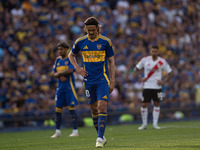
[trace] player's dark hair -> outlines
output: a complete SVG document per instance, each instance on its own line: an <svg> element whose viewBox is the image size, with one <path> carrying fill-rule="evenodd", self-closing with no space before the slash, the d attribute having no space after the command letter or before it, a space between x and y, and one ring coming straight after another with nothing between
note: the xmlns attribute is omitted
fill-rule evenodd
<svg viewBox="0 0 200 150"><path fill-rule="evenodd" d="M84 23L86 26L89 25L96 25L98 28L99 22L95 17L90 17L86 19Z"/></svg>
<svg viewBox="0 0 200 150"><path fill-rule="evenodd" d="M158 49L159 51L159 47L156 45L154 45L150 48Z"/></svg>
<svg viewBox="0 0 200 150"><path fill-rule="evenodd" d="M58 47L69 48L69 45L65 42L61 42L57 44L57 49Z"/></svg>

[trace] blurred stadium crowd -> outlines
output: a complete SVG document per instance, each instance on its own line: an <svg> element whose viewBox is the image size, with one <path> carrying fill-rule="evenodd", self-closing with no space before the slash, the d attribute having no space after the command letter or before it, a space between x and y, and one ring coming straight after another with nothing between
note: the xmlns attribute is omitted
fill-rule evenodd
<svg viewBox="0 0 200 150"><path fill-rule="evenodd" d="M60 41L66 41L71 47L75 40L83 34L84 20L90 16L95 16L99 19L101 26L101 33L110 38L115 49L116 71L116 87L110 97L110 101L109 108L113 110L127 109L131 110L139 108L142 84L140 79L136 78L132 73L135 65L141 58L149 54L149 46L153 44L158 44L160 48L160 55L166 59L172 67L174 75L167 85L163 87L165 94L165 100L161 105L166 108L179 107L184 107L190 105L196 105L195 101L200 101L200 16L200 0L106 0L5 0L1 0L0 3L0 90L0 114L7 113L14 113L32 111L54 111L54 100L56 88L56 80L52 78L51 73L54 62L57 56L55 45ZM82 86L82 78L76 74L76 83L79 100L79 104L78 109L84 109L88 108L84 94L84 90Z"/></svg>

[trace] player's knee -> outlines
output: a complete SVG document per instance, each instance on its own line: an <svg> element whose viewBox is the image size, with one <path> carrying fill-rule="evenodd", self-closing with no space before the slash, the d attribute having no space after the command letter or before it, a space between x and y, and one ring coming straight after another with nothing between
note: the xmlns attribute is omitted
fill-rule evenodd
<svg viewBox="0 0 200 150"><path fill-rule="evenodd" d="M91 111L93 115L97 115L98 114L98 110L95 108L91 108Z"/></svg>
<svg viewBox="0 0 200 150"><path fill-rule="evenodd" d="M154 106L157 107L159 107L159 102L154 102Z"/></svg>
<svg viewBox="0 0 200 150"><path fill-rule="evenodd" d="M106 114L107 109L108 108L103 105L98 105L98 112L105 112Z"/></svg>
<svg viewBox="0 0 200 150"><path fill-rule="evenodd" d="M148 106L148 103L142 103L142 107L145 108Z"/></svg>

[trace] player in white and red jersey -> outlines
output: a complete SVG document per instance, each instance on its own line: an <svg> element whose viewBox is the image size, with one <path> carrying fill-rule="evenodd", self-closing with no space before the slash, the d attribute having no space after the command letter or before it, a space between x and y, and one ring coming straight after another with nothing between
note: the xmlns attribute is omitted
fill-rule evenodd
<svg viewBox="0 0 200 150"><path fill-rule="evenodd" d="M160 111L160 107L159 103L163 100L162 85L164 85L172 75L172 70L166 60L158 56L159 49L157 45L153 46L152 46L150 51L151 55L146 57L142 58L136 66L134 70L135 71L139 70L144 68L144 73L143 84L144 82L142 97L143 95L141 111L142 121L143 122L142 126L137 129L142 130L143 130L147 128L148 109L148 105L152 99L154 103L153 112L153 128L157 129L161 128L157 125ZM163 71L167 72L165 77L163 77Z"/></svg>

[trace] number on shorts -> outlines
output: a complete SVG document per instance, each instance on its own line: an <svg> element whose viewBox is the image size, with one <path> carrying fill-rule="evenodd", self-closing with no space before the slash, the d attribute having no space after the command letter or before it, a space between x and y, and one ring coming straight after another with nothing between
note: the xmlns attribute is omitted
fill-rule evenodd
<svg viewBox="0 0 200 150"><path fill-rule="evenodd" d="M90 94L88 90L85 90L86 96L86 97L90 97Z"/></svg>
<svg viewBox="0 0 200 150"><path fill-rule="evenodd" d="M55 101L57 101L57 94L55 97Z"/></svg>
<svg viewBox="0 0 200 150"><path fill-rule="evenodd" d="M157 93L158 97L160 100L161 102L163 99L163 94L164 93L161 92Z"/></svg>

